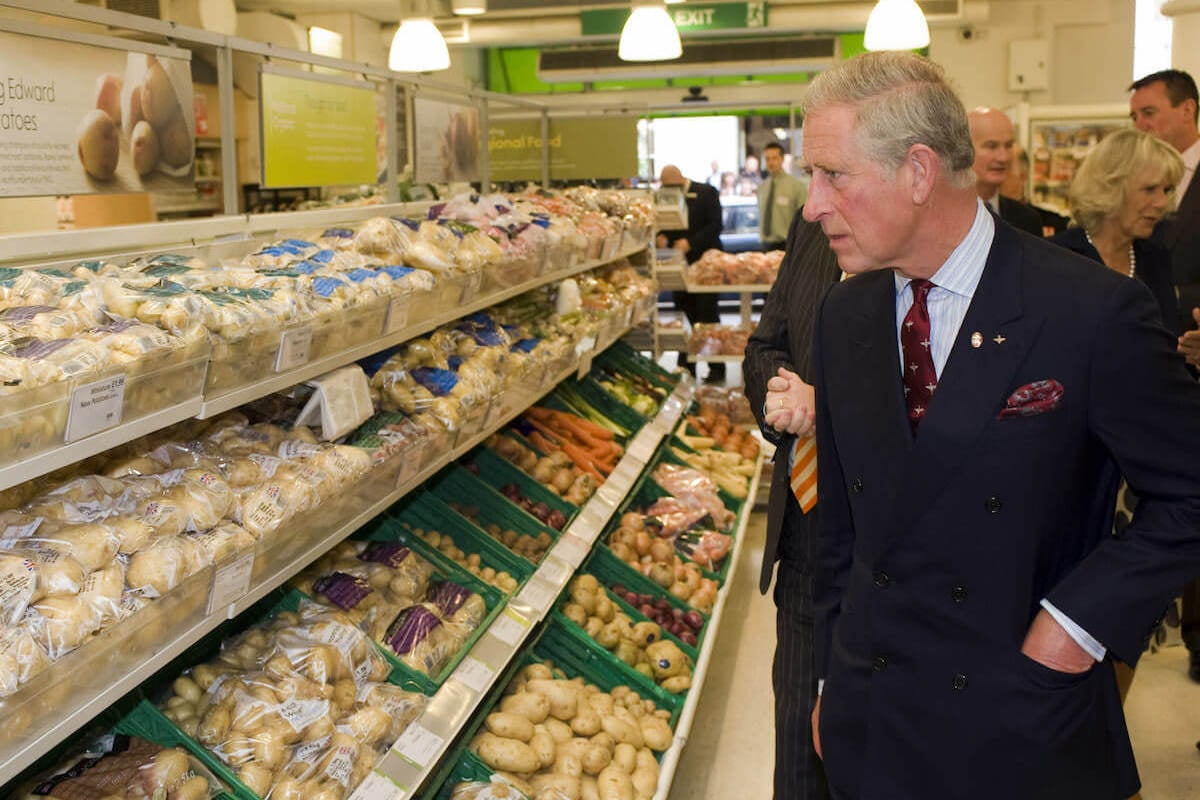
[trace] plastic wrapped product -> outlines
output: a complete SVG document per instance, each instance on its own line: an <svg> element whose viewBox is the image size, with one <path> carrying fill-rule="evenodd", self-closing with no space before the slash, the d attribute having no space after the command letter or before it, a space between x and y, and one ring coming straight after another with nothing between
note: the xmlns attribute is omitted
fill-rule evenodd
<svg viewBox="0 0 1200 800"><path fill-rule="evenodd" d="M187 577L211 563L202 547L196 542L184 536L161 536L151 544L130 556L126 572L126 585L133 590L142 590L150 597L162 596L178 585Z"/></svg>
<svg viewBox="0 0 1200 800"><path fill-rule="evenodd" d="M192 540L205 552L207 559L212 563L217 563L230 556L253 546L256 539L247 531L235 523L226 521L207 531L186 534Z"/></svg>
<svg viewBox="0 0 1200 800"><path fill-rule="evenodd" d="M88 327L88 320L75 313L62 310L53 305L30 305L26 306L11 306L0 310L0 321L9 326L20 335L45 340L68 339L77 335Z"/></svg>
<svg viewBox="0 0 1200 800"><path fill-rule="evenodd" d="M511 784L495 777L491 783L473 782L465 782L457 784L452 791L451 800L529 800L528 796Z"/></svg>
<svg viewBox="0 0 1200 800"><path fill-rule="evenodd" d="M44 598L29 607L22 624L52 659L56 660L75 649L101 626L101 614L81 595L57 595Z"/></svg>
<svg viewBox="0 0 1200 800"><path fill-rule="evenodd" d="M390 624L383 638L385 644L410 668L427 675L436 675L457 651L448 647L441 631L442 621L431 607L424 605L414 605L403 610Z"/></svg>
<svg viewBox="0 0 1200 800"><path fill-rule="evenodd" d="M94 571L87 576L78 597L95 613L99 616L99 625L104 626L110 625L127 616L130 611L122 604L125 588L125 566L119 561L114 561L105 568Z"/></svg>
<svg viewBox="0 0 1200 800"><path fill-rule="evenodd" d="M40 597L38 583L38 574L33 561L17 553L0 552L0 627L7 625L15 625L23 616L29 605L36 597Z"/></svg>
<svg viewBox="0 0 1200 800"><path fill-rule="evenodd" d="M10 695L49 665L50 661L44 650L25 627L0 625L0 696Z"/></svg>
<svg viewBox="0 0 1200 800"><path fill-rule="evenodd" d="M442 581L431 586L428 595L428 601L435 606L440 617L448 624L463 626L473 631L481 623L487 612L486 605L481 596L460 585L450 581Z"/></svg>

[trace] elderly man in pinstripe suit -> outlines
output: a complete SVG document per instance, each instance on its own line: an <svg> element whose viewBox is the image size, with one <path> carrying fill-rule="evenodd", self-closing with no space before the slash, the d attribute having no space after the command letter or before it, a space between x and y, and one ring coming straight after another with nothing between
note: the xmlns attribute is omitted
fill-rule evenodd
<svg viewBox="0 0 1200 800"><path fill-rule="evenodd" d="M779 276L767 298L760 321L747 346L743 365L747 395L765 436L776 445L775 467L770 492L766 541L759 591L767 592L776 561L780 562L773 595L777 606L777 646L773 668L773 682L776 704L776 751L774 781L775 800L823 800L828 796L821 765L812 746L810 716L816 693L813 653L812 581L816 555L816 506L804 512L790 483L792 454L797 442L809 442L813 426L814 395L811 380L811 332L820 297L842 276L836 258L818 224L808 223L797 212L790 228ZM815 502L815 491L804 505Z"/></svg>

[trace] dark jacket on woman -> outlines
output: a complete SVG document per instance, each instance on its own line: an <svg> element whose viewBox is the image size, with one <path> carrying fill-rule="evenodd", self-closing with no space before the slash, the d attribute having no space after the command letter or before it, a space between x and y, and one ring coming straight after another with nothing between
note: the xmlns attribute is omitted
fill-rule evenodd
<svg viewBox="0 0 1200 800"><path fill-rule="evenodd" d="M1164 325L1176 337L1181 333L1179 309L1171 276L1171 255L1163 246L1150 239L1138 239L1133 242L1135 261L1135 277L1148 287L1159 305ZM1048 239L1050 241L1091 259L1103 265L1101 255L1088 240L1082 228L1072 227Z"/></svg>

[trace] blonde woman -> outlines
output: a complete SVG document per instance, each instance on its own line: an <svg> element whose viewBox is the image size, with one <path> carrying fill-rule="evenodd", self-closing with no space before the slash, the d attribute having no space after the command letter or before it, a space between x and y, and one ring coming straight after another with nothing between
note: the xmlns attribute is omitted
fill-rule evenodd
<svg viewBox="0 0 1200 800"><path fill-rule="evenodd" d="M1072 209L1072 226L1050 240L1145 284L1159 304L1163 325L1175 336L1179 335L1179 311L1171 276L1170 252L1149 239L1155 226L1173 205L1173 191L1185 168L1180 155L1172 146L1151 135L1134 129L1123 129L1104 138L1081 164L1068 191ZM1114 512L1113 534L1119 536L1130 522L1138 499L1122 479ZM1134 669L1114 660L1122 702L1132 685Z"/></svg>
<svg viewBox="0 0 1200 800"><path fill-rule="evenodd" d="M1170 252L1149 238L1154 228L1173 205L1173 191L1185 168L1180 155L1172 146L1149 134L1133 129L1124 129L1106 136L1078 168L1069 190L1073 226L1049 239L1145 284L1158 301L1164 326L1175 335L1179 336L1179 312L1171 277Z"/></svg>

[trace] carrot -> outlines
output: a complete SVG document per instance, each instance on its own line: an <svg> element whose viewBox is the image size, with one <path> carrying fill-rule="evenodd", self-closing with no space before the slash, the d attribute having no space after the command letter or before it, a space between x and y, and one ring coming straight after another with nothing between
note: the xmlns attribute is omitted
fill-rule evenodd
<svg viewBox="0 0 1200 800"><path fill-rule="evenodd" d="M606 479L600 471L594 463L591 457L587 452L575 445L565 441L562 446L562 451L568 455L576 465L581 470L602 482Z"/></svg>
<svg viewBox="0 0 1200 800"><path fill-rule="evenodd" d="M557 420L561 420L564 424L573 429L581 430L591 437L606 440L612 440L614 436L613 432L588 420L573 414L551 410Z"/></svg>
<svg viewBox="0 0 1200 800"><path fill-rule="evenodd" d="M559 445L547 438L539 431L535 430L530 433L527 438L536 448L547 454L562 448Z"/></svg>

